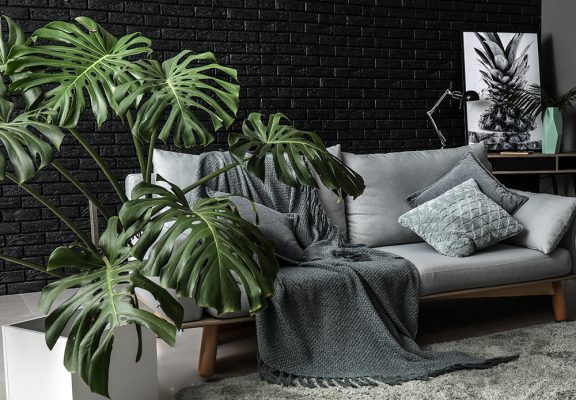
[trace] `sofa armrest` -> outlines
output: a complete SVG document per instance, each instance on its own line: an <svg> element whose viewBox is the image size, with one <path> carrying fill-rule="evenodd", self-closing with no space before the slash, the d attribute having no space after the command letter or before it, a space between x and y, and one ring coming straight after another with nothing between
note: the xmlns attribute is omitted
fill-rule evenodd
<svg viewBox="0 0 576 400"><path fill-rule="evenodd" d="M572 263L572 273L576 273L576 217L572 223L568 230L560 241L559 246L560 247L570 251L571 255Z"/></svg>
<svg viewBox="0 0 576 400"><path fill-rule="evenodd" d="M136 185L142 182L143 180L142 174L138 173L134 173L136 174L130 174L126 176L125 181L125 192L129 200L130 198L131 200L131 195L132 191ZM151 182L155 183L156 181L155 176L156 178L156 174L153 173L151 176Z"/></svg>

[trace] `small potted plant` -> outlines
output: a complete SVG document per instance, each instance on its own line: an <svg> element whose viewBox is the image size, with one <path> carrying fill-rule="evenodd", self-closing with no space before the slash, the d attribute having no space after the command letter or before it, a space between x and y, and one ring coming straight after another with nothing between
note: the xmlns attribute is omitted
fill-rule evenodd
<svg viewBox="0 0 576 400"><path fill-rule="evenodd" d="M516 88L509 91L505 96L506 101L513 107L515 107L535 120L542 113L543 120L542 153L551 154L559 153L561 143L563 126L563 114L570 108L574 108L574 103L576 100L576 87L569 90L559 97L553 97L543 88L537 84L532 84L527 89L521 88Z"/></svg>

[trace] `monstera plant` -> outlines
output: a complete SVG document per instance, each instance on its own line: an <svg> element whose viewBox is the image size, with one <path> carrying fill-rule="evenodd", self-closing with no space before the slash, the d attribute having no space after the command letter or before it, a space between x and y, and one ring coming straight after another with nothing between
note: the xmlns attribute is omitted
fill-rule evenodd
<svg viewBox="0 0 576 400"><path fill-rule="evenodd" d="M330 189L341 196L358 196L365 189L361 177L328 152L317 134L296 129L284 115L275 113L267 119L254 112L243 122L241 132L228 134L228 140L233 163L184 188L165 182L161 186L151 183L153 149L159 140L180 147L205 146L214 140L213 132L233 126L239 106L239 89L236 70L218 64L213 54L184 51L162 62L154 60L150 40L136 33L117 38L89 18L79 17L73 22L52 22L27 37L9 17L2 17L0 48L0 180L12 181L54 213L77 235L78 241L55 248L45 266L0 254L0 259L54 275L59 278L44 289L40 301L40 308L49 314L46 321L46 342L51 348L65 328L70 329L63 362L69 371L79 374L94 392L108 396L108 374L115 329L124 325L134 325L137 339L143 328L150 329L169 344L174 344L184 311L166 289L175 289L179 296L193 296L200 306L213 307L221 312L238 311L241 306L238 279L246 290L252 314L261 311L272 292L278 266L272 243L254 226L241 218L233 203L226 197L203 199L189 205L184 194L231 168L241 167L258 177L263 177L265 156L273 157L277 175L287 186L316 185L314 174ZM129 201L114 173L77 128L80 119L90 111L99 127L110 118L120 118L129 129L144 181L135 188ZM106 228L97 243L51 202L30 185L40 170L54 168L92 202L106 222ZM116 216L58 160L61 143L67 135L83 147L98 165L116 192L122 207ZM165 320L139 307L136 288L153 294L170 320ZM78 289L59 306L53 307L56 298L69 288ZM191 232L183 242L177 246L174 239L184 232ZM159 277L160 284L154 283L149 277Z"/></svg>

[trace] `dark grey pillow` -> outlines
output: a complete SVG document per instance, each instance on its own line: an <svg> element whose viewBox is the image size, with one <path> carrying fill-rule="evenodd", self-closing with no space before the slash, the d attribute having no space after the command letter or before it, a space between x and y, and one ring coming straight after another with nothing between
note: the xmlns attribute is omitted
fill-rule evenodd
<svg viewBox="0 0 576 400"><path fill-rule="evenodd" d="M230 196L230 200L235 204L241 217L259 228L263 234L274 242L275 246L275 254L279 257L289 261L301 261L303 258L303 250L297 240L294 233L294 227L297 222L297 215L293 214L284 214L260 204L252 202L246 198L240 196L236 196L221 192L213 192L212 197ZM254 207L258 216L258 224L256 224L256 216Z"/></svg>
<svg viewBox="0 0 576 400"><path fill-rule="evenodd" d="M438 197L447 191L470 179L474 179L483 193L500 206L510 214L514 214L528 199L528 197L513 192L509 190L496 179L476 157L473 153L469 152L456 166L440 179L427 187L407 197L406 201L413 208Z"/></svg>

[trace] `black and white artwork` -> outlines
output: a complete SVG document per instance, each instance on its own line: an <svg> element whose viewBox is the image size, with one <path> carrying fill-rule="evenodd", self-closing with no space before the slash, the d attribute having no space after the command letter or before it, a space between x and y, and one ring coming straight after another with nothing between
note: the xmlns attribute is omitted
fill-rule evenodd
<svg viewBox="0 0 576 400"><path fill-rule="evenodd" d="M479 95L480 101L468 102L466 108L468 143L485 142L488 149L498 151L532 151L541 149L542 125L540 118L531 118L516 107L512 107L507 104L505 95L513 89L526 88L532 84L540 84L540 79L538 34L532 33L463 32L464 86L466 91L476 91Z"/></svg>

